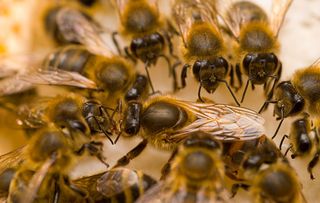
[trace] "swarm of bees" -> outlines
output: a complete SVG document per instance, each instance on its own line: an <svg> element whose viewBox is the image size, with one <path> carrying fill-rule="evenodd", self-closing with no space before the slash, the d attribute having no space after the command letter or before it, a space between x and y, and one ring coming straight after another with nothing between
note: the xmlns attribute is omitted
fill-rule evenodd
<svg viewBox="0 0 320 203"><path fill-rule="evenodd" d="M15 118L12 125L22 131L27 137L27 144L0 156L0 196L2 201L12 203L55 202L119 202L132 203L163 202L170 203L195 202L237 202L236 198L246 190L247 202L307 202L302 189L303 185L292 164L291 159L312 156L306 168L311 180L316 178L313 171L319 161L320 153L319 135L320 131L320 60L296 71L289 81L282 79L281 74L286 68L279 55L281 43L278 35L292 0L273 0L270 13L253 1L235 0L170 0L170 12L166 15L161 11L158 0L84 0L64 1L49 2L40 17L41 28L52 45L47 53L0 55L0 109ZM157 171L162 176L158 179L147 174L146 170L134 168L130 166L149 144L155 149L171 153L170 158ZM85 156L97 158L105 167L103 173L85 174L78 178L73 178L72 173ZM261 108L257 111L242 103L250 85L253 91L258 84L263 86L265 101L261 102ZM160 69L161 65L160 58L164 59L169 70L169 76L162 69L160 78L172 78L171 90L163 91L154 84L151 66ZM135 138L140 140L134 148L126 146L125 151L113 164L113 153L107 153L105 147L119 147L119 140L131 141ZM198 85L198 91L187 93L198 98L192 101L179 98L179 92L189 87L188 74L190 67ZM274 105L274 115L279 122L273 129L274 135L267 134L265 119L260 114L270 108ZM111 26L96 18L96 13L101 13L108 8L115 11L115 17L119 23L118 27ZM225 95L231 95L232 101L216 102L213 95L222 86L226 87ZM287 133L280 135L279 130L284 120L293 116L298 116ZM273 139L277 136L282 136L279 145ZM48 91L54 86L54 96ZM153 163L145 163L145 168ZM288 146L282 152L286 142ZM290 150L291 158L287 157Z"/></svg>

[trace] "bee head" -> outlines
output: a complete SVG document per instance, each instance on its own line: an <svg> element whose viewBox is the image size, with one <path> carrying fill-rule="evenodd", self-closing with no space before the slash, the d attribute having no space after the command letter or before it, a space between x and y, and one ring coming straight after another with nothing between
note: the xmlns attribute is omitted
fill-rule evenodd
<svg viewBox="0 0 320 203"><path fill-rule="evenodd" d="M135 57L140 59L145 63L155 64L158 57L162 52L164 48L165 41L162 35L156 32L149 35L145 35L142 37L134 38L131 43L130 48L131 52L133 53Z"/></svg>
<svg viewBox="0 0 320 203"><path fill-rule="evenodd" d="M272 53L248 53L244 58L242 64L243 67L245 72L246 73L253 84L264 84L270 76L273 76L279 65L279 63L278 59L276 55Z"/></svg>
<svg viewBox="0 0 320 203"><path fill-rule="evenodd" d="M193 68L193 73L198 81L200 81L201 85L206 89L208 93L211 93L215 91L218 86L218 83L226 77L228 70L228 62L222 57L218 57L213 60L198 60L194 63Z"/></svg>
<svg viewBox="0 0 320 203"><path fill-rule="evenodd" d="M284 118L290 116L300 113L303 109L305 105L305 102L303 98L297 91L290 81L284 81L280 83L279 83L276 88L274 94L274 98L277 102L274 109L275 114L280 117L283 115Z"/></svg>

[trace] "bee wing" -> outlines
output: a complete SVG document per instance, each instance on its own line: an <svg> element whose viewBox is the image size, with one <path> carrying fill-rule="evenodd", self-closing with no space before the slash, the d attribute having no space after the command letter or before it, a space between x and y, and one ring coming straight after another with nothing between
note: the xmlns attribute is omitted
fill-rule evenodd
<svg viewBox="0 0 320 203"><path fill-rule="evenodd" d="M169 191L166 193L165 191L164 193L165 183L164 181L161 181L155 185L151 188L136 201L136 203L147 203L151 202L155 203L168 202L171 200L169 193Z"/></svg>
<svg viewBox="0 0 320 203"><path fill-rule="evenodd" d="M179 27L180 33L183 39L184 44L186 45L186 40L188 33L188 32L195 21L199 21L200 20L206 22L208 22L218 30L217 23L216 14L215 1L199 0L174 0L174 2L172 8L172 13L176 23Z"/></svg>
<svg viewBox="0 0 320 203"><path fill-rule="evenodd" d="M82 88L93 89L97 89L95 82L87 78L76 72L66 71L58 69L54 69L56 70L40 70L32 72L31 73L18 76L20 80L32 83L32 84L49 85L61 85L72 86Z"/></svg>
<svg viewBox="0 0 320 203"><path fill-rule="evenodd" d="M25 159L25 147L20 147L16 149L15 149L12 151L0 156L0 173L2 173L5 169L10 168L17 168Z"/></svg>
<svg viewBox="0 0 320 203"><path fill-rule="evenodd" d="M281 26L283 22L288 9L292 2L292 0L273 0L272 5L271 25L271 27L275 36L278 36L279 31Z"/></svg>
<svg viewBox="0 0 320 203"><path fill-rule="evenodd" d="M89 51L96 54L105 56L109 57L114 55L109 47L100 34L100 30L98 27L79 11L74 9L68 8L67 7L60 10L57 16L57 22L60 30L63 35L67 40L80 42L82 44L87 47Z"/></svg>
<svg viewBox="0 0 320 203"><path fill-rule="evenodd" d="M233 37L238 40L241 30L242 25L252 21L261 21L269 23L268 22L268 16L266 12L259 6L252 1L246 1L226 0L219 0L217 4L217 11L218 13L225 25L221 26L226 26L228 30L232 33Z"/></svg>
<svg viewBox="0 0 320 203"><path fill-rule="evenodd" d="M5 79L0 81L0 96L4 96L25 91L32 88L36 85L61 85L77 87L82 88L93 89L97 89L96 83L92 81L87 78L76 72L65 71L60 69L50 70L40 70L35 71L31 71L24 74L19 74L15 76L11 77Z"/></svg>
<svg viewBox="0 0 320 203"><path fill-rule="evenodd" d="M12 76L17 74L18 73L22 73L28 71L29 66L30 67L35 66L43 59L44 55L43 53L33 53L29 54L20 54L4 55L0 55L0 78L3 78Z"/></svg>
<svg viewBox="0 0 320 203"><path fill-rule="evenodd" d="M30 181L24 198L24 202L27 203L33 203L35 199L41 185L49 170L56 160L55 158L51 158L47 160L46 160L39 170L33 175Z"/></svg>
<svg viewBox="0 0 320 203"><path fill-rule="evenodd" d="M258 138L265 134L264 119L254 111L241 107L237 107L229 105L223 104L198 103L182 101L176 100L177 104L191 112L196 116L196 120L190 124L180 129L175 131L173 135L168 138L175 142L179 142L183 140L187 137L189 133L197 131L203 131L211 134L215 139L228 141L237 140L249 140Z"/></svg>

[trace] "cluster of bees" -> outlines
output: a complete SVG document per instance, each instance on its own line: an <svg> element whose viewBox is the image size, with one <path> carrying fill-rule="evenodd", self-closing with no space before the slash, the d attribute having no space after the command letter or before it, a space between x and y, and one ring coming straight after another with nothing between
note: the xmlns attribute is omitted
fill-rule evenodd
<svg viewBox="0 0 320 203"><path fill-rule="evenodd" d="M255 3L244 1L171 0L171 19L164 18L158 8L156 0L113 0L112 5L108 2L89 0L80 0L73 2L55 2L46 10L43 22L45 31L59 47L40 60L40 64L24 69L16 68L12 62L19 58L4 56L0 58L1 75L0 88L0 107L17 116L17 123L29 138L26 145L0 157L0 182L1 198L7 202L24 203L43 202L233 202L239 188L247 189L253 202L306 202L298 176L286 157L290 150L292 158L313 154L307 168L310 178L314 178L312 170L318 162L320 153L319 136L320 86L319 61L295 72L290 81L281 81L282 63L278 56L279 50L278 34L292 0L273 0L271 17ZM142 152L149 143L157 149L172 151L172 155L161 170L161 179L157 180L141 171L125 167ZM118 11L121 29L109 35L118 52L113 52L102 36L108 32L86 11L103 3L113 6ZM121 137L130 137L139 135L142 141L111 166L103 150L104 142L95 140L96 135L102 137L115 146ZM77 160L84 154L94 156L108 167L105 172L74 180L70 178L70 173ZM153 85L149 68L156 65L161 57L166 61L172 80L172 91L164 94ZM253 89L259 85L263 86L266 100L258 112L240 106L250 85ZM186 80L190 67L199 86L197 101L186 101L174 96L182 88L187 88ZM274 113L280 121L271 140L265 132L264 121L260 114L268 108L269 104L274 104ZM218 104L203 96L203 90L212 95L220 85L224 85L234 100L235 105ZM282 137L279 147L272 140L276 136L284 119L296 115L300 118L293 122L291 131ZM37 85L63 86L64 93L54 97L40 97L36 90ZM235 94L243 85L243 80L246 80L240 103ZM285 153L280 152L286 138L290 144ZM145 71L141 73L135 69L139 62L143 64ZM125 47L120 46L119 38L129 39ZM182 49L173 45L180 41Z"/></svg>

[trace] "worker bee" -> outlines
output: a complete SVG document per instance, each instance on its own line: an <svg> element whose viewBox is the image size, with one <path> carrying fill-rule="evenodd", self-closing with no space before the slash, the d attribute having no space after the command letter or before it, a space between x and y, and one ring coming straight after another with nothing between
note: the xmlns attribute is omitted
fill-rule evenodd
<svg viewBox="0 0 320 203"><path fill-rule="evenodd" d="M168 21L166 26L163 21L158 10L157 0L115 0L114 3L117 9L121 23L121 33L125 36L129 36L131 40L130 46L124 49L127 56L135 62L137 58L145 64L145 70L147 74L150 86L154 94L154 89L150 77L148 68L156 63L159 57L164 58L168 64L170 72L174 78L174 89L177 90L177 84L174 66L171 66L171 60L164 54L164 50L167 44L171 55L177 58L173 53L173 47L171 42L171 38L176 32ZM113 40L120 54L122 54L122 52L115 37L119 32L113 32Z"/></svg>
<svg viewBox="0 0 320 203"><path fill-rule="evenodd" d="M92 140L92 134L97 133L104 133L113 145L114 143L111 137L117 129L112 129L115 124L105 108L94 101L86 101L81 97L72 94L68 96L58 96L54 98L39 100L35 107L23 106L18 112L18 124L31 136L33 136L34 132L45 127L50 123L54 124L57 128L61 130L66 137L73 143L74 151L77 155L81 155L87 151L90 155L98 158L103 163L108 166L102 153L103 143L99 141Z"/></svg>
<svg viewBox="0 0 320 203"><path fill-rule="evenodd" d="M102 173L78 179L73 181L74 184L85 191L87 191L91 199L95 202L120 202L131 203L136 201L138 197L142 195L151 187L156 184L156 180L141 171L138 171L125 168L115 168ZM74 199L67 201L72 202L78 202Z"/></svg>
<svg viewBox="0 0 320 203"><path fill-rule="evenodd" d="M291 153L292 151L291 158L293 159L297 157L304 157L310 154L314 153L312 160L309 163L307 168L311 179L314 179L314 176L312 170L316 165L318 162L320 153L318 137L318 133L315 128L314 130L312 127L308 115L306 115L302 118L300 118L296 120L292 123L291 128L289 135L285 135L283 136L279 147L281 151L282 145L283 143L286 138L290 140L290 145L286 151L285 154L286 155L290 149ZM314 136L312 136L312 133L314 133Z"/></svg>
<svg viewBox="0 0 320 203"><path fill-rule="evenodd" d="M273 0L272 9L272 15L268 20L268 16L262 8L251 2L245 1L239 1L226 3L225 1L221 1L221 8L218 9L228 29L237 42L237 46L235 49L235 54L238 59L236 63L236 69L240 70L248 76L245 88L240 102L243 102L250 81L253 89L255 85L259 85L264 84L265 93L268 94L268 98L272 97L273 90L281 76L282 66L280 61L277 55L279 51L279 44L277 37L287 11L292 1L293 0ZM241 74L237 74L239 82L240 88L242 84ZM270 91L270 86L273 79L273 84Z"/></svg>
<svg viewBox="0 0 320 203"><path fill-rule="evenodd" d="M274 97L264 103L259 112L263 111L265 105L271 103L275 104L274 110L274 114L278 116L277 120L281 120L272 138L276 137L277 134L285 118L297 115L305 112L306 114L310 115L309 119L313 120L314 132L318 132L319 118L319 100L317 96L319 89L318 85L319 79L318 80L319 73L320 61L319 59L308 67L297 70L293 75L291 81L284 81L279 83L275 89Z"/></svg>
<svg viewBox="0 0 320 203"><path fill-rule="evenodd" d="M264 134L263 118L253 111L245 108L222 104L192 102L180 100L166 96L157 96L149 98L143 105L137 101L129 102L123 122L124 122L123 129L127 136L132 136L138 134L144 139L140 143L125 156L119 160L116 166L127 164L130 160L139 155L149 142L157 148L171 150L173 149L191 133L200 130L210 134L214 138L218 140L231 141L240 141L256 139Z"/></svg>
<svg viewBox="0 0 320 203"><path fill-rule="evenodd" d="M170 172L166 178L146 192L137 202L141 203L146 202L234 202L229 199L228 193L224 185L224 170L223 163L220 157L222 154L222 147L219 142L214 139L211 135L200 131L192 134L178 147L171 162Z"/></svg>
<svg viewBox="0 0 320 203"><path fill-rule="evenodd" d="M278 161L274 163L269 165L265 168L260 168L246 171L247 182L235 184L232 188L234 195L240 186L245 189L249 189L250 192L256 203L257 202L296 202L294 203L306 202L305 198L302 192L301 184L297 175L293 169L287 162L282 160L278 160Z"/></svg>
<svg viewBox="0 0 320 203"><path fill-rule="evenodd" d="M68 174L74 162L74 155L75 147L63 133L53 125L49 124L48 126L37 131L31 138L26 148L26 158L20 166L11 180L8 198L7 202L23 202L30 203L36 201L38 202L51 200L55 202L59 199L60 194L63 190L66 187L75 194L81 196L85 199L87 199L86 193L70 183Z"/></svg>
<svg viewBox="0 0 320 203"><path fill-rule="evenodd" d="M180 34L182 37L184 45L184 56L188 63L183 66L181 74L182 87L186 86L187 69L191 66L189 63L193 63L192 70L195 77L200 83L198 92L198 96L201 101L201 88L203 87L209 93L213 93L217 88L219 83L224 83L227 87L235 101L239 105L237 100L225 79L229 70L229 65L225 58L225 53L226 49L224 43L222 35L217 24L217 18L216 9L214 1L196 0L175 0L172 8L172 12L175 20L180 30Z"/></svg>

